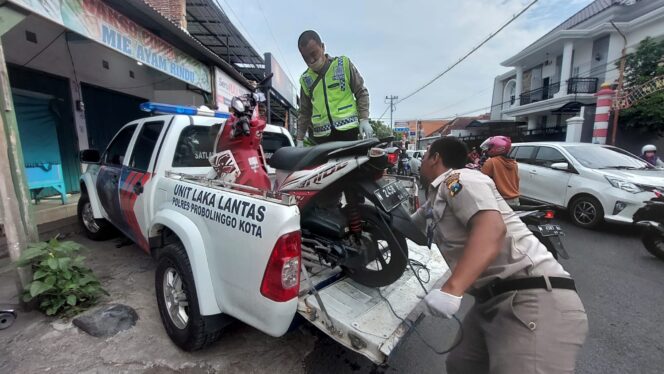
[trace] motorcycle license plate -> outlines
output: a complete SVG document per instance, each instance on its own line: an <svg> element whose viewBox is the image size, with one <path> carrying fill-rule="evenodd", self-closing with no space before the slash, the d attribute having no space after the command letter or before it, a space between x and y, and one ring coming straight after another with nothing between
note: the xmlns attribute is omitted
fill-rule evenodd
<svg viewBox="0 0 664 374"><path fill-rule="evenodd" d="M550 224L547 224L543 225L539 225L538 228L543 237L552 236L564 236L564 233L562 229L559 225Z"/></svg>
<svg viewBox="0 0 664 374"><path fill-rule="evenodd" d="M378 200L385 211L389 212L395 208L403 202L409 198L408 193L404 187L397 181L395 181L373 192Z"/></svg>

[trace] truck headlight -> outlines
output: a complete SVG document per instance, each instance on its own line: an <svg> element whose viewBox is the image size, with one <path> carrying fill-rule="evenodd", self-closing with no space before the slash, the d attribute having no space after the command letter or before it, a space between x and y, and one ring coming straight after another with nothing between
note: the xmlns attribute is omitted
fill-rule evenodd
<svg viewBox="0 0 664 374"><path fill-rule="evenodd" d="M613 187L635 194L643 191L643 189L637 185L631 182L626 181L618 178L609 176L604 176L607 180Z"/></svg>

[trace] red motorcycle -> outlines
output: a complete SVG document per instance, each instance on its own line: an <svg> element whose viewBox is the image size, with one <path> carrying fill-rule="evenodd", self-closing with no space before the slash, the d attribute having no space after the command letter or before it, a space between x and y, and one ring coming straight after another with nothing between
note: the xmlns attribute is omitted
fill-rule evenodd
<svg viewBox="0 0 664 374"><path fill-rule="evenodd" d="M346 271L351 279L373 288L391 284L401 276L407 265L408 257L406 237L423 246L428 242L421 229L415 226L402 203L409 198L409 194L398 181L390 183L383 179L386 169L394 166L399 159L382 148L390 140L367 139L355 141L333 142L306 148L284 147L277 150L270 159L269 165L277 170L273 191L295 196L301 213L302 248L318 258L320 263L332 267L339 266ZM212 161L218 176L223 180L264 190L269 189L269 180L259 141L266 122L259 109L265 96L257 92L235 98L232 102L233 114L219 132L215 156ZM341 203L342 194L346 204Z"/></svg>

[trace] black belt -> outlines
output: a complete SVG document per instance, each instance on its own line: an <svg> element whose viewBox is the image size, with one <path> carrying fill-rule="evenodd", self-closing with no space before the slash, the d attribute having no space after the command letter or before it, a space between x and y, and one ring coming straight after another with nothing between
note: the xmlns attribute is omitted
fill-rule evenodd
<svg viewBox="0 0 664 374"><path fill-rule="evenodd" d="M558 277L548 277L549 284L548 285L545 276L538 277L520 278L495 281L471 293L481 302L486 301L496 296L506 292L512 291L532 289L547 289L551 288L560 289L576 290L574 280L570 278Z"/></svg>

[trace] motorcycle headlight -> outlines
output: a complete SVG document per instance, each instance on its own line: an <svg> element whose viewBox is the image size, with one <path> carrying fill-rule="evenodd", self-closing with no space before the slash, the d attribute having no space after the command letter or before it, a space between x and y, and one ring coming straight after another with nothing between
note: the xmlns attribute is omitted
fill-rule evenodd
<svg viewBox="0 0 664 374"><path fill-rule="evenodd" d="M631 182L626 181L621 179L609 176L604 176L607 180L613 187L618 188L627 192L633 193L635 194L643 191L643 189L637 185Z"/></svg>

